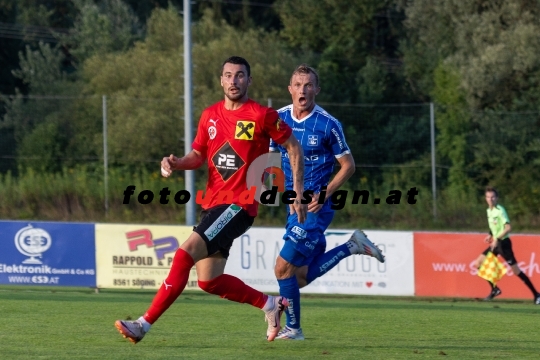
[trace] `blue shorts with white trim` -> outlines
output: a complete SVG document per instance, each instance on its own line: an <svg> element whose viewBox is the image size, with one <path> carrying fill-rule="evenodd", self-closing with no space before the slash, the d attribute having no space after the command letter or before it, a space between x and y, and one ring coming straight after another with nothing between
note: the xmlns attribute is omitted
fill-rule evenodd
<svg viewBox="0 0 540 360"><path fill-rule="evenodd" d="M280 253L281 257L291 264L299 267L310 264L313 259L320 254L325 252L326 248L326 240L324 233L332 221L334 214L334 210L322 208L318 213L308 212L306 221L302 224L298 222L298 218L296 214L288 215L285 234L283 237L285 243Z"/></svg>

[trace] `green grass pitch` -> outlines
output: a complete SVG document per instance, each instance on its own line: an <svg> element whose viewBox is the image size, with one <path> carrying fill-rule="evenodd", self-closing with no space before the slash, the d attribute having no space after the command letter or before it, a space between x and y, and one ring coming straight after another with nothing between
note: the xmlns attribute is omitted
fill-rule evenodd
<svg viewBox="0 0 540 360"><path fill-rule="evenodd" d="M540 306L535 306L532 302L496 300L490 303L467 300L414 298L306 295L302 299L302 320L306 341L265 341L266 325L262 311L244 304L238 304L199 292L185 292L153 327L144 340L135 345L122 338L114 327L114 320L128 317L137 318L145 311L153 296L154 291L103 291L97 294L91 289L16 287L0 287L0 359L257 359L458 359L536 359L540 358Z"/></svg>

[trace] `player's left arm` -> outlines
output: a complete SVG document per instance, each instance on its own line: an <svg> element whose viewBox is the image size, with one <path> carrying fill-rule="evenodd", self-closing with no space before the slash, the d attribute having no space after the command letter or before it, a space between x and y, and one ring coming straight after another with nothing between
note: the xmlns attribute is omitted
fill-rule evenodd
<svg viewBox="0 0 540 360"><path fill-rule="evenodd" d="M301 202L303 197L304 187L304 156L302 147L294 135L292 133L287 140L281 144L287 151L293 175L293 189L296 195L296 197L290 207L290 214L296 213L300 223L304 222L306 218L307 206Z"/></svg>
<svg viewBox="0 0 540 360"><path fill-rule="evenodd" d="M511 227L510 220L504 208L502 208L501 214L501 218L500 220L504 221L505 224L503 230L498 234L494 234L493 239L493 241L491 245L492 249L493 249L497 246L498 242L506 238L509 233L510 233L512 228Z"/></svg>
<svg viewBox="0 0 540 360"><path fill-rule="evenodd" d="M497 239L501 240L506 238L507 236L511 231L511 227L510 223L505 223L504 228L501 233L500 233L496 236L496 240Z"/></svg>
<svg viewBox="0 0 540 360"><path fill-rule="evenodd" d="M505 223L504 230L503 228L502 232L497 235L492 237L493 241L491 242L490 246L492 250L496 248L499 242L506 238L507 236L511 231L511 227L510 223Z"/></svg>
<svg viewBox="0 0 540 360"><path fill-rule="evenodd" d="M340 165L340 169L339 170L334 177L327 186L326 194L326 198L330 198L334 192L338 190L355 172L355 162L353 156L349 153L337 158ZM324 204L318 204L318 193L317 196L314 196L312 202L308 206L308 211L316 213L321 209Z"/></svg>
<svg viewBox="0 0 540 360"><path fill-rule="evenodd" d="M303 199L304 185L304 156L302 147L292 132L292 130L284 121L280 119L277 112L271 108L267 108L264 120L264 130L274 142L282 147L287 151L293 175L293 190L295 191L296 197L293 202L289 207L291 215L296 213L300 224L306 220L307 206L300 201Z"/></svg>
<svg viewBox="0 0 540 360"><path fill-rule="evenodd" d="M326 193L326 199L329 199L332 194L340 188L352 175L355 171L355 163L350 150L346 142L344 133L341 124L337 121L329 121L330 126L325 137L325 146L327 146L327 151L337 159L341 166L338 172L327 186ZM323 204L318 204L319 194L315 194L312 199L312 201L308 206L308 211L313 212L317 212L322 208Z"/></svg>
<svg viewBox="0 0 540 360"><path fill-rule="evenodd" d="M503 239L507 237L507 236L511 231L510 219L505 209L505 208L500 205L499 206L501 210L501 217L502 223L503 221L505 225L503 231L499 234L498 234L497 238L502 240Z"/></svg>

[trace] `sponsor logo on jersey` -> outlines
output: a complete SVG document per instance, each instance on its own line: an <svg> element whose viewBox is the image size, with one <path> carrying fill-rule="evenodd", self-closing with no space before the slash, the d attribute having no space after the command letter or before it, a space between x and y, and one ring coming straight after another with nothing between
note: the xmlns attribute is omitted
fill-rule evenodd
<svg viewBox="0 0 540 360"><path fill-rule="evenodd" d="M298 236L298 238L302 239L306 238L307 234L307 232L303 229L297 226L295 226L291 229L291 233L292 232Z"/></svg>
<svg viewBox="0 0 540 360"><path fill-rule="evenodd" d="M308 140L307 145L310 146L318 146L318 135L308 135Z"/></svg>
<svg viewBox="0 0 540 360"><path fill-rule="evenodd" d="M229 142L226 142L216 153L212 158L214 166L225 182L238 171L245 163L235 150L230 146Z"/></svg>
<svg viewBox="0 0 540 360"><path fill-rule="evenodd" d="M253 140L254 136L255 128L255 122L243 120L238 120L236 126L235 135L235 139L242 140Z"/></svg>
<svg viewBox="0 0 540 360"><path fill-rule="evenodd" d="M282 119L278 117L278 119L276 121L276 129L279 131L283 131L285 128L285 123L283 119L282 121Z"/></svg>
<svg viewBox="0 0 540 360"><path fill-rule="evenodd" d="M226 209L218 218L204 233L207 237L209 241L212 241L223 229L242 208L239 206L233 204Z"/></svg>
<svg viewBox="0 0 540 360"><path fill-rule="evenodd" d="M320 160L317 154L314 155L304 156L304 158L305 162L316 161ZM289 158L289 157L288 153L285 153L284 156L285 158Z"/></svg>

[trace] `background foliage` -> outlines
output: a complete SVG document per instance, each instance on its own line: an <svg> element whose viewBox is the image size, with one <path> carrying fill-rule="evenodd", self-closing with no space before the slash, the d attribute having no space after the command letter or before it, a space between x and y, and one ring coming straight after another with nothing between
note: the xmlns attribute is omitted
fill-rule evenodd
<svg viewBox="0 0 540 360"><path fill-rule="evenodd" d="M197 1L193 5L194 113L196 120L202 109L222 97L218 79L221 62L234 53L250 60L254 82L249 95L264 104L270 97L276 109L290 102L286 87L291 71L302 61L318 68L322 90L317 101L341 121L359 168L347 185L349 189L368 189L384 198L390 189L420 188L418 204L348 206L336 214L336 225L379 228L486 229L482 188L488 184L498 186L518 232L540 230L540 125L539 120L540 86L540 15L540 3L526 0L489 1L367 0L268 0L234 2L224 1ZM15 2L0 0L0 218L105 221L183 222L182 206L119 204L125 185L164 187L155 170L159 158L172 152L183 155L183 24L180 0L23 0ZM102 129L102 95L107 95L111 206L107 216L103 210ZM437 156L438 218L432 217L429 123L429 101L435 104ZM280 209L264 208L258 222L281 225ZM198 187L204 187L204 171L197 171ZM171 185L180 189L183 183L181 173Z"/></svg>

